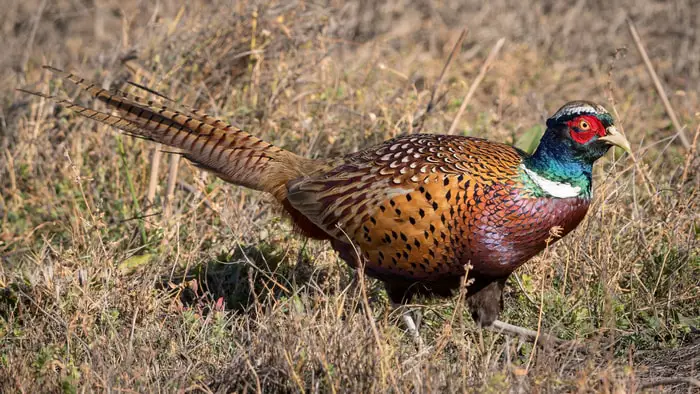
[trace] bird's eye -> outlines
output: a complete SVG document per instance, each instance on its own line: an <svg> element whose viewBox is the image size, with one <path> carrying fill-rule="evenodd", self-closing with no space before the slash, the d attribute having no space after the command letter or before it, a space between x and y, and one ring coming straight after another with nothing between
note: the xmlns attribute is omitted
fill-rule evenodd
<svg viewBox="0 0 700 394"><path fill-rule="evenodd" d="M579 129L584 131L590 129L590 124L585 120L581 120L579 123Z"/></svg>

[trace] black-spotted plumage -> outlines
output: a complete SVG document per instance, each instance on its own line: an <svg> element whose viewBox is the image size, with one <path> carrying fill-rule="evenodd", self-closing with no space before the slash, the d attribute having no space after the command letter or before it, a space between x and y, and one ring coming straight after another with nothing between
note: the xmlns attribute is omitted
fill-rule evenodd
<svg viewBox="0 0 700 394"><path fill-rule="evenodd" d="M374 147L338 159L311 160L282 149L191 108L173 109L118 91L106 91L71 74L50 68L52 72L74 83L115 110L115 115L89 109L65 100L43 95L87 118L111 125L128 133L178 148L189 159L227 181L273 194L286 210L299 230L309 237L328 240L348 264L355 267L361 262L368 275L384 281L392 299L397 302L409 300L417 292L446 296L457 288L468 264L473 282L468 289L469 304L476 319L483 324L489 324L497 317L501 307L501 294L505 280L511 272L545 247L552 228L560 228L560 236L572 231L587 213L591 192L591 169L593 162L607 150L609 143L625 145L612 125L612 118L602 107L586 102L572 102L561 108L548 122L548 128L536 153L530 156L510 146L477 138L426 134L401 136Z"/></svg>

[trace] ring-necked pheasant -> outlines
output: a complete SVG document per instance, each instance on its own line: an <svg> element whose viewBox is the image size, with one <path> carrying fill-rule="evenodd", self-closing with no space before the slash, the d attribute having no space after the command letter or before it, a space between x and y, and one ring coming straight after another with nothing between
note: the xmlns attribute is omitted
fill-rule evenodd
<svg viewBox="0 0 700 394"><path fill-rule="evenodd" d="M82 116L116 127L127 133L180 149L185 157L228 182L271 193L283 206L300 232L311 238L329 240L342 259L355 268L361 263L367 275L384 281L390 299L397 304L410 301L417 292L448 297L459 285L468 263L472 267L467 276L473 280L467 291L468 303L474 319L482 326L492 325L502 309L502 291L507 277L518 267L544 249L552 227L560 227L562 236L573 230L585 216L592 197L592 164L614 144L630 151L629 142L615 129L612 117L602 106L584 101L568 102L547 121L547 128L535 153L530 155L508 145L470 137L423 134L399 136L384 143L337 159L315 160L302 157L266 142L195 109L171 109L121 91L107 91L74 75L46 67L59 76L71 81L116 111L114 115L86 108L63 99L32 93L51 99ZM403 318L411 330L414 326L409 314Z"/></svg>

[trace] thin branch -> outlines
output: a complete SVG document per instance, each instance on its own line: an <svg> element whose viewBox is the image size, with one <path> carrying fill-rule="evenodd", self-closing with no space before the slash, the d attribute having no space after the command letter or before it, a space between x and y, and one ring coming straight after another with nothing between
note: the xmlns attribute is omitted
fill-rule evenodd
<svg viewBox="0 0 700 394"><path fill-rule="evenodd" d="M654 83L657 92L661 98L667 113L673 124L677 134L686 149L690 149L690 143L683 130L672 107L665 91L657 75L645 49L633 21L628 16L626 19L630 33L641 56L646 66L648 72Z"/></svg>
<svg viewBox="0 0 700 394"><path fill-rule="evenodd" d="M527 292L518 274L514 272L513 275L520 289L525 296L528 301L533 305L537 306L538 304Z"/></svg>
<svg viewBox="0 0 700 394"><path fill-rule="evenodd" d="M196 195L201 192L198 188L184 181L177 180L177 186L191 194ZM210 194L203 196L202 203L208 208L217 213L221 211L217 208L213 204L208 198L214 193L210 193Z"/></svg>
<svg viewBox="0 0 700 394"><path fill-rule="evenodd" d="M172 200L175 188L177 182L178 168L179 163L180 155L171 155L169 165L169 169L164 206L164 216L166 219L170 217L172 213L172 208L173 204Z"/></svg>
<svg viewBox="0 0 700 394"><path fill-rule="evenodd" d="M501 332L519 336L533 342L540 342L543 344L564 344L568 342L551 335L522 327L510 324L499 320L495 320L490 328L497 332Z"/></svg>
<svg viewBox="0 0 700 394"><path fill-rule="evenodd" d="M614 83L613 72L616 62L620 55L623 55L626 51L622 48L618 48L613 56L608 73L608 84L607 88L608 100L610 103L615 117L618 121L616 126L620 132L624 135L626 134L623 125L619 122L622 118L617 110L615 97L613 93ZM628 152L628 153L632 160L635 168L641 176L643 184L655 207L659 206L660 202L656 187L654 185L645 168L641 166L634 151Z"/></svg>
<svg viewBox="0 0 700 394"><path fill-rule="evenodd" d="M413 132L418 133L421 131L426 117L433 109L435 105L435 100L436 94L444 79L447 70L454 58L454 55L458 52L461 47L463 42L466 37L469 29L465 26L458 39L449 55L438 79L434 85L432 90L430 99L424 112L416 117L413 123Z"/></svg>
<svg viewBox="0 0 700 394"><path fill-rule="evenodd" d="M381 359L385 359L384 354L383 342L370 307L366 289L365 276L365 262L355 244L339 224L336 224L336 228L341 231L347 240L349 245L351 245L355 254L357 264L356 269L361 294L360 295L363 306L372 332L374 336ZM392 368L386 368L393 388L398 391L398 387ZM384 366L382 362L382 370Z"/></svg>
<svg viewBox="0 0 700 394"><path fill-rule="evenodd" d="M689 169L691 165L697 149L698 137L700 134L700 125L699 123L696 129L692 144L689 150L686 155L686 158L683 172L678 187L682 187L685 183L687 179Z"/></svg>
<svg viewBox="0 0 700 394"><path fill-rule="evenodd" d="M668 385L681 384L685 383L691 386L700 387L700 380L692 377L670 377L668 378L661 378L642 384L640 387L641 390L663 385Z"/></svg>
<svg viewBox="0 0 700 394"><path fill-rule="evenodd" d="M21 66L22 64L22 71L26 72L27 67L31 54L39 24L41 23L41 19L45 8L48 1L44 0L39 4L39 6L36 11L32 25L32 29L30 33L29 38L25 46Z"/></svg>
<svg viewBox="0 0 700 394"><path fill-rule="evenodd" d="M501 38L494 46L488 56L481 68L477 76L472 83L459 109L457 114L452 123L448 132L449 135L453 135L456 129L459 120L479 85L485 76L486 73L500 51L505 42L505 38Z"/></svg>
<svg viewBox="0 0 700 394"><path fill-rule="evenodd" d="M156 191L158 184L158 180L159 168L162 154L161 145L159 144L155 144L151 158L151 164L147 194L147 200L149 204L153 205L154 201L155 201Z"/></svg>
<svg viewBox="0 0 700 394"><path fill-rule="evenodd" d="M635 168L641 176L645 187L647 192L652 199L654 206L657 207L660 205L660 201L657 190L655 186L645 168L640 162L634 152L628 152L629 155L633 162ZM612 101L612 109L616 119L621 119L620 115L613 100ZM624 136L624 129L619 122L617 125L620 131ZM611 96L612 98L612 91Z"/></svg>

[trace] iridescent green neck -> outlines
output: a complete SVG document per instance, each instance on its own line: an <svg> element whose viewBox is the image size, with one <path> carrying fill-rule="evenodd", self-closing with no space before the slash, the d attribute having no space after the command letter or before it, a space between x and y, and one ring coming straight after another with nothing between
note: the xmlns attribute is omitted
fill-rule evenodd
<svg viewBox="0 0 700 394"><path fill-rule="evenodd" d="M594 161L575 156L574 151L561 140L554 137L554 133L545 132L535 153L525 158L523 163L526 169L547 180L580 189L578 197L590 198L591 194L592 166ZM526 182L526 186L537 196L548 196L547 192L535 182Z"/></svg>

